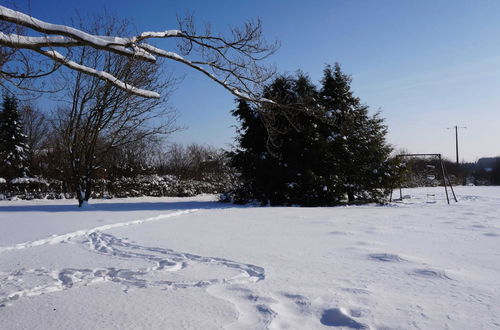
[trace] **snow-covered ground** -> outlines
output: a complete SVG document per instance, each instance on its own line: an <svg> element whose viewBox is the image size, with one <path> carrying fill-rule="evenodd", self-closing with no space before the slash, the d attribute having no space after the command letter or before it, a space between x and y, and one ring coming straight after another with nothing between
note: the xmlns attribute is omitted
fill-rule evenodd
<svg viewBox="0 0 500 330"><path fill-rule="evenodd" d="M445 204L443 191L436 188L404 190L413 197L399 204L325 208L237 207L233 205L216 203L213 195L190 198L150 198L95 200L89 208L78 211L74 201L0 201L0 329L324 329L339 327L358 329L500 329L500 187L456 187L459 203Z"/></svg>

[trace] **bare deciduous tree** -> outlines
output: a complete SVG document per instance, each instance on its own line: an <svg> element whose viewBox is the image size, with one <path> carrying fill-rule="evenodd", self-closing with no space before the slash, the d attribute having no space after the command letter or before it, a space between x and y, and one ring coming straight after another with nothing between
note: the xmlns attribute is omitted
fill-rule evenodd
<svg viewBox="0 0 500 330"><path fill-rule="evenodd" d="M161 159L160 163L163 173L174 175L182 179L203 180L205 174L217 174L220 176L227 175L229 170L226 165L226 153L224 150L211 147L207 145L191 144L186 146L176 143L169 146L168 151L164 154L165 158Z"/></svg>
<svg viewBox="0 0 500 330"><path fill-rule="evenodd" d="M156 32L144 32L131 37L121 37L115 34L104 35L88 32L68 26L48 23L0 5L0 44L1 48L0 71L1 77L20 88L31 78L36 78L49 74L63 66L108 82L125 91L147 98L159 98L160 94L152 89L143 88L122 76L118 76L105 68L80 63L74 56L76 48L87 47L128 58L151 63L155 63L158 57L182 63L204 74L239 98L254 101L268 101L258 98L254 86L263 84L275 71L258 63L277 50L277 43L266 43L263 38L260 20L246 22L242 28L232 28L227 35L213 33L208 26L202 34L197 32L192 17L187 17L179 21L179 29ZM151 39L164 39L177 40L177 52L168 51L148 43ZM34 66L31 60L33 54L39 54L38 63ZM30 29L30 35L23 33L22 29ZM39 36L32 36L34 30Z"/></svg>
<svg viewBox="0 0 500 330"><path fill-rule="evenodd" d="M32 175L39 174L41 170L41 155L43 154L47 139L49 128L48 122L45 114L38 109L33 103L26 102L20 106L20 114L22 119L24 132L29 148L28 154L29 154L30 171Z"/></svg>
<svg viewBox="0 0 500 330"><path fill-rule="evenodd" d="M163 96L159 98L146 98L133 93L97 76L88 75L78 70L63 74L63 80L67 85L67 96L69 106L60 108L55 115L55 127L69 166L68 171L80 206L90 198L95 172L103 165L108 154L121 147L155 136L169 134L176 130L175 121L175 113L164 103L174 82L160 70L160 64L134 60L134 58L119 55L112 52L102 52L92 47L85 46L74 50L75 63L87 67L103 67L107 72L121 80L126 80L138 88L161 91ZM111 17L96 18L92 30L96 33L122 33L127 31L128 23L118 21Z"/></svg>

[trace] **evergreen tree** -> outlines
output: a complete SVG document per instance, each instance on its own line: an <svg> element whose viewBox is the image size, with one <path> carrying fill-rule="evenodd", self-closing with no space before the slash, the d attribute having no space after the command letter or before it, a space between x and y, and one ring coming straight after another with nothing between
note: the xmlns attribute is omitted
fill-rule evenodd
<svg viewBox="0 0 500 330"><path fill-rule="evenodd" d="M232 155L232 165L240 171L243 185L236 195L237 199L243 202L252 199L259 200L262 204L281 205L297 204L304 205L319 205L326 204L321 196L325 191L319 182L324 180L319 166L321 149L318 145L316 107L317 91L306 75L299 74L297 78L283 76L279 77L271 84L265 88L263 96L274 100L277 104L266 104L254 109L245 102L241 100L238 107L233 113L241 123L241 127L238 132L238 148Z"/></svg>
<svg viewBox="0 0 500 330"><path fill-rule="evenodd" d="M279 205L289 205L296 204L305 206L334 205L346 202L380 201L384 194L383 188L390 185L391 162L388 160L391 149L385 139L387 130L378 114L370 117L368 110L352 92L350 85L352 79L341 71L340 67L337 63L334 68L326 66L321 89L319 93L308 77L299 73L295 78L283 76L277 78L264 89L263 96L276 102L252 106L241 100L238 107L233 113L241 123L237 140L239 146L232 154L232 164L241 175L242 186L236 193L236 201L245 202L254 199L264 204Z"/></svg>
<svg viewBox="0 0 500 330"><path fill-rule="evenodd" d="M237 109L233 111L233 115L237 117L242 125L238 131L239 135L237 139L238 147L231 155L231 165L240 171L241 176L242 186L236 192L235 201L244 203L250 200L255 200L259 201L263 204L281 204L284 197L282 182L284 181L283 174L280 170L279 160L275 157L275 153L270 151L269 146L270 138L266 123L270 120L264 120L262 111L251 106L247 102L240 100Z"/></svg>
<svg viewBox="0 0 500 330"><path fill-rule="evenodd" d="M341 71L340 65L336 63L333 70L329 65L325 68L320 95L321 103L325 112L327 125L330 130L329 136L330 146L328 154L332 161L332 172L337 173L337 191L347 196L348 202L361 201L379 201L383 195L383 188L389 185L392 163L388 160L392 149L387 143L385 138L387 129L378 113L373 116L369 115L367 106L360 103L360 99L354 96L351 90L351 78Z"/></svg>
<svg viewBox="0 0 500 330"><path fill-rule="evenodd" d="M20 177L25 177L29 175L28 165L29 161L28 158L29 150L26 141L26 136L23 132L23 128L22 123L18 109L18 101L14 96L4 95L3 102L2 119L0 123L0 176L9 179Z"/></svg>

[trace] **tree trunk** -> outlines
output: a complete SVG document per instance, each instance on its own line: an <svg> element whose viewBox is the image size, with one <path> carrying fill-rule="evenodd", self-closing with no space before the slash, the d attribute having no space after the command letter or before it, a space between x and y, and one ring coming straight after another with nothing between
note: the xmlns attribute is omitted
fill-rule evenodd
<svg viewBox="0 0 500 330"><path fill-rule="evenodd" d="M92 181L90 177L90 176L86 178L85 192L84 201L87 202L88 202L91 197L92 187Z"/></svg>
<svg viewBox="0 0 500 330"><path fill-rule="evenodd" d="M76 196L78 200L78 205L80 208L83 207L84 201L85 203L84 196L84 192L80 189L77 188L76 191L76 195L78 196Z"/></svg>
<svg viewBox="0 0 500 330"><path fill-rule="evenodd" d="M73 173L74 187L76 195L76 197L78 201L78 206L81 207L83 206L84 198L83 194L84 194L81 184L79 175L78 175L75 173Z"/></svg>
<svg viewBox="0 0 500 330"><path fill-rule="evenodd" d="M354 197L354 193L350 190L347 192L348 196L348 204L349 204L353 203L355 199Z"/></svg>

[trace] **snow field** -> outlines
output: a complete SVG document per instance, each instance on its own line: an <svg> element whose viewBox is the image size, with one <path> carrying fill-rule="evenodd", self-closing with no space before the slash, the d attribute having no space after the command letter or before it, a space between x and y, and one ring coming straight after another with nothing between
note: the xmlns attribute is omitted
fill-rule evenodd
<svg viewBox="0 0 500 330"><path fill-rule="evenodd" d="M322 208L274 208L244 207L215 203L211 196L183 199L150 198L104 201L94 201L90 209L80 210L63 204L75 201L20 201L0 203L0 318L5 329L33 328L120 329L152 328L161 329L320 329L334 328L357 329L500 329L500 187L457 187L456 191L461 202L448 206L437 191L434 203L428 203L428 189L404 190L413 198L387 206L367 206Z"/></svg>

